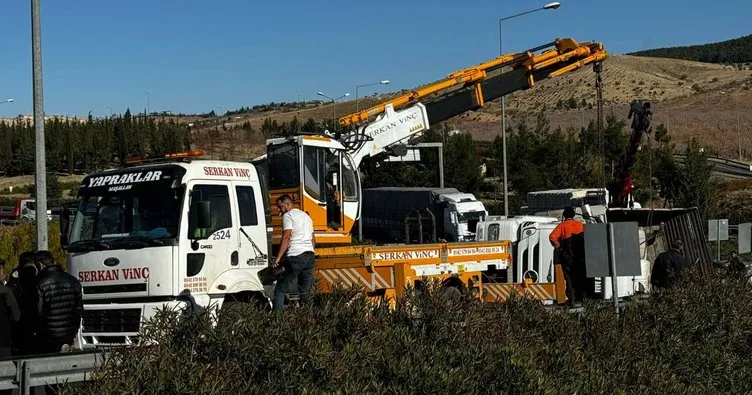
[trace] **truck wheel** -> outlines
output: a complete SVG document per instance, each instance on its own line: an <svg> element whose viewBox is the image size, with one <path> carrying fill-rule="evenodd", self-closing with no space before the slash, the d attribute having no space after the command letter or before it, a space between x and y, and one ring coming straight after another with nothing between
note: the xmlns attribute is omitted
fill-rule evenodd
<svg viewBox="0 0 752 395"><path fill-rule="evenodd" d="M453 301L458 301L465 292L466 294L466 289L465 285L459 278L455 277L449 277L442 283L443 287L442 296Z"/></svg>
<svg viewBox="0 0 752 395"><path fill-rule="evenodd" d="M462 294L462 293L459 288L458 288L454 286L448 286L444 288L442 296L448 300L457 301L461 298Z"/></svg>

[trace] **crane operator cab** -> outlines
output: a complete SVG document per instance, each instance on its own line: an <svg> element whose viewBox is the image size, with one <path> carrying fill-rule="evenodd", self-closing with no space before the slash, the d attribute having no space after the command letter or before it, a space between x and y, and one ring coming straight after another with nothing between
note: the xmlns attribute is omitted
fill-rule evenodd
<svg viewBox="0 0 752 395"><path fill-rule="evenodd" d="M267 160L269 176L269 190L273 211L273 245L278 246L281 240L282 228L282 221L274 203L278 197L287 194L291 196L295 207L307 213L312 219L317 244L347 244L351 242L351 232L359 212L360 179L352 158L342 144L326 136L306 135L284 138L269 139L267 149Z"/></svg>

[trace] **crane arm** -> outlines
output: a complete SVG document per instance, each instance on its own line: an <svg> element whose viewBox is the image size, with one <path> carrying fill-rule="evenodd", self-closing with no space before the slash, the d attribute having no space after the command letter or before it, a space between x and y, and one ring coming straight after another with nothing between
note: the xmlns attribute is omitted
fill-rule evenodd
<svg viewBox="0 0 752 395"><path fill-rule="evenodd" d="M634 187L632 180L632 171L636 162L640 144L643 134L652 132L651 122L652 118L651 102L636 101L631 102L628 118L632 119L631 127L632 133L624 154L620 160L610 187L611 205L613 207L627 208L628 204L628 198Z"/></svg>
<svg viewBox="0 0 752 395"><path fill-rule="evenodd" d="M347 115L339 119L340 126L355 127L352 132L343 136L341 141L353 154L355 165L359 165L362 159L388 150L390 146L403 142L436 124L469 110L476 110L488 102L513 92L532 88L536 82L568 73L581 68L586 65L603 61L608 56L601 43L592 42L578 43L570 38L562 38L548 44L519 53L503 55L484 63L449 74L445 78L361 111Z"/></svg>

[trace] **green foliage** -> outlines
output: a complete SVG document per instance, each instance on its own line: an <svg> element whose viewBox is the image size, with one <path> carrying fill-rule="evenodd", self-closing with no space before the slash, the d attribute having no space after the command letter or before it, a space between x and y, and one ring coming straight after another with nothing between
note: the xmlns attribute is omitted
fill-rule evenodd
<svg viewBox="0 0 752 395"><path fill-rule="evenodd" d="M675 47L661 48L635 52L630 54L636 56L671 58L713 63L740 63L752 61L752 34L734 39L720 42L698 45Z"/></svg>
<svg viewBox="0 0 752 395"><path fill-rule="evenodd" d="M7 268L15 268L18 263L18 256L25 251L36 251L36 230L34 222L21 222L17 225L13 226L0 226L0 257L10 264ZM55 261L65 267L66 265L65 252L60 248L59 237L59 222L53 221L48 223L48 249L53 254Z"/></svg>
<svg viewBox="0 0 752 395"><path fill-rule="evenodd" d="M684 162L677 167L677 172L673 184L673 190L671 196L674 204L678 207L698 207L701 215L704 219L708 219L715 213L713 212L716 199L716 187L711 181L711 177L713 169L713 164L707 161L707 154L700 150L699 141L694 137L684 151L685 157Z"/></svg>
<svg viewBox="0 0 752 395"><path fill-rule="evenodd" d="M451 128L446 123L425 132L423 138L425 142L443 142L445 187L454 187L463 192L475 193L480 189L482 181L480 171L481 159L477 153L477 147L470 134L462 133L450 134ZM367 158L361 165L361 170L364 174L363 184L364 188L382 186L412 186L435 187L439 186L438 161L438 151L434 148L421 149L421 163L401 162L384 163L385 154L372 158Z"/></svg>
<svg viewBox="0 0 752 395"><path fill-rule="evenodd" d="M566 107L569 109L576 109L577 107L577 101L573 96L569 96L571 97L567 100Z"/></svg>
<svg viewBox="0 0 752 395"><path fill-rule="evenodd" d="M535 128L531 129L524 120L518 124L517 130L508 129L507 154L508 176L510 188L523 198L528 192L536 190L583 187L593 187L597 175L600 174L603 161L599 159L598 152L599 147L598 136L593 123L578 134L573 128L563 132L560 128L551 131L550 125L544 114L538 113ZM502 174L502 159L503 147L501 138L497 137L493 142L491 152L495 161L494 174ZM623 127L623 125L614 123L611 128ZM510 211L515 212L517 206L512 207L510 202Z"/></svg>
<svg viewBox="0 0 752 395"><path fill-rule="evenodd" d="M583 316L545 309L540 303L514 295L504 303L479 303L463 296L453 301L433 285L427 294L410 293L396 301L396 308L369 304L358 290L339 290L332 294L315 296L312 307L298 309L276 316L245 305L220 313L216 328L209 310L181 318L179 312L163 311L148 322L141 338L157 343L151 347L113 349L95 381L64 386L64 393L87 394L154 393L370 393L523 393L527 394L578 393L743 393L752 380L752 285L720 276L701 280L692 274L674 290L639 301L629 301L625 311L617 318L610 303L587 303Z"/></svg>
<svg viewBox="0 0 752 395"><path fill-rule="evenodd" d="M58 206L62 197L62 191L63 191L59 182L57 174L53 172L48 172L46 175L46 188L48 203L48 207ZM20 192L26 188L19 188L19 191L14 190L14 192L19 193L29 193L30 197L34 198L36 190L36 184L31 184L28 188L28 192Z"/></svg>
<svg viewBox="0 0 752 395"><path fill-rule="evenodd" d="M118 164L123 157L128 156L155 155L182 150L184 141L190 139L186 127L172 121L157 121L153 118L138 117L134 119L129 110L122 117L97 120L90 117L84 120L55 118L45 121L45 136L47 168L49 172L86 173ZM19 119L12 123L0 122L0 168L4 176L28 175L34 172L34 130L32 122Z"/></svg>

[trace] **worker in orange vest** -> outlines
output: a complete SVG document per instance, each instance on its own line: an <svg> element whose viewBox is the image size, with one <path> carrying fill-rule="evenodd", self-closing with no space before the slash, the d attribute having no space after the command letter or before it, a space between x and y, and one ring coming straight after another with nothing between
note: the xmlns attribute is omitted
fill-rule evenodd
<svg viewBox="0 0 752 395"><path fill-rule="evenodd" d="M567 305L572 305L576 302L582 302L585 295L585 277L584 230L583 223L574 219L575 212L572 206L564 208L563 221L556 226L549 236L549 240L555 249L555 264L561 265L566 283L566 287Z"/></svg>

